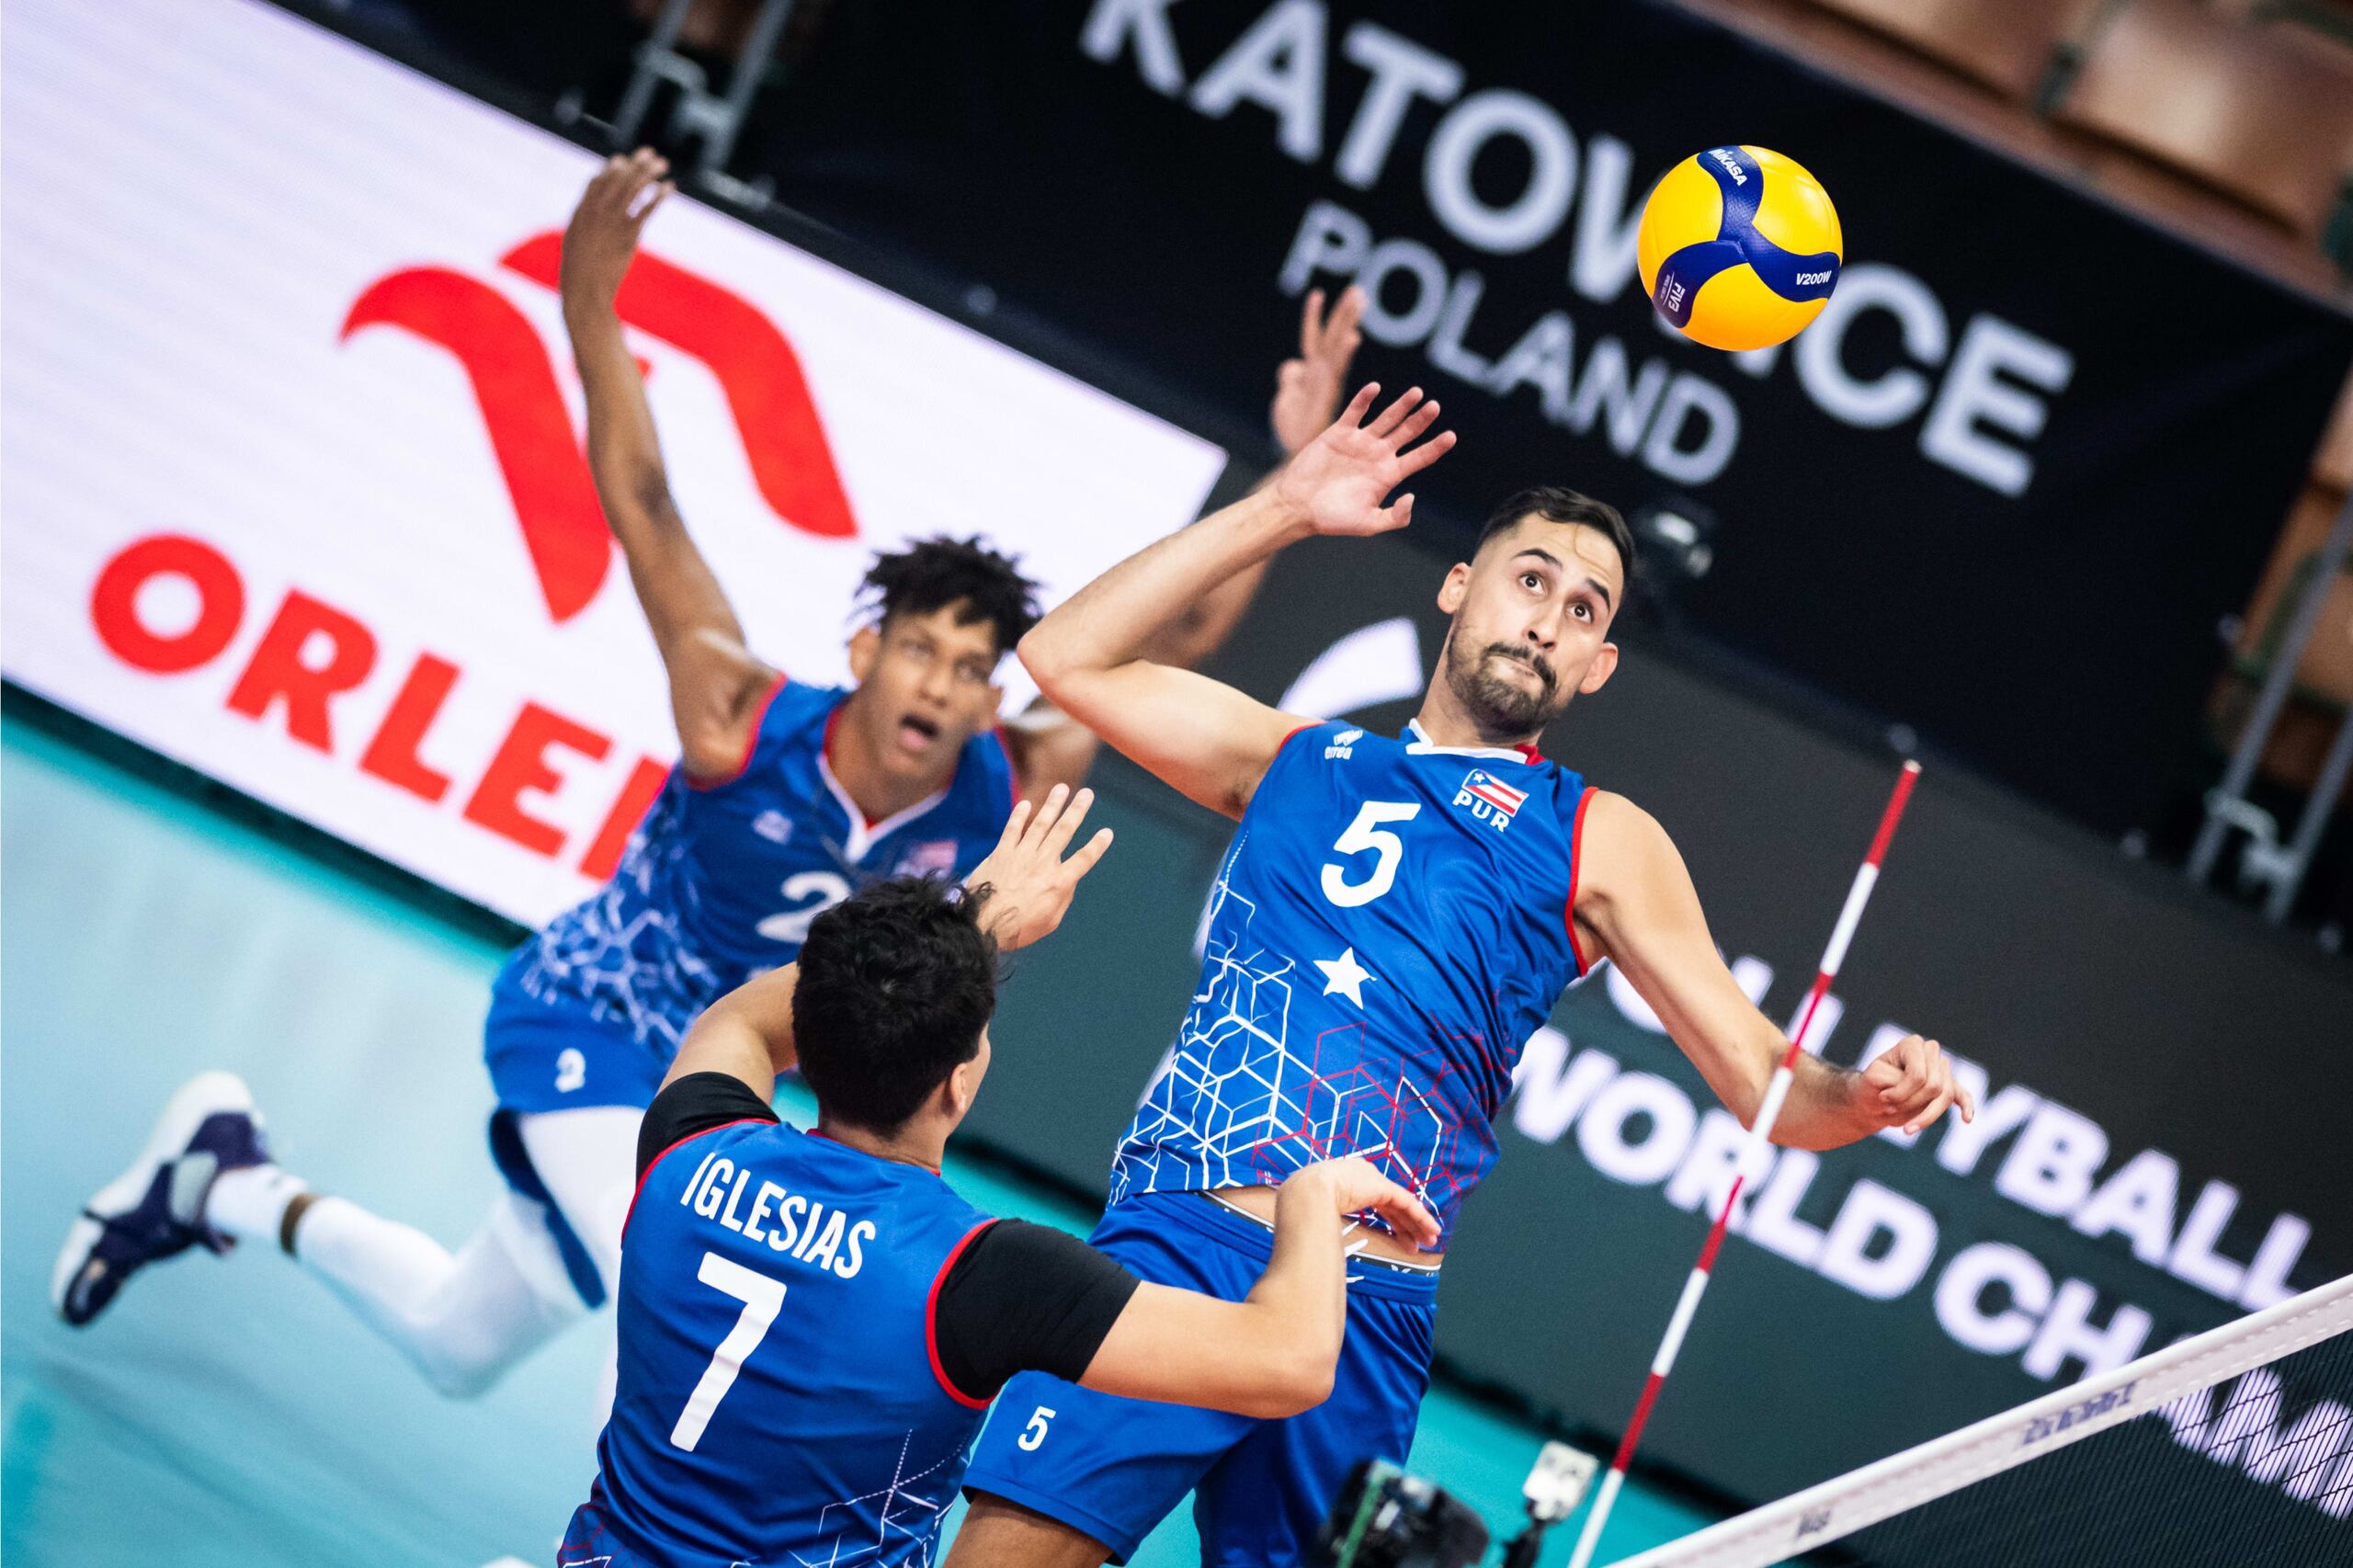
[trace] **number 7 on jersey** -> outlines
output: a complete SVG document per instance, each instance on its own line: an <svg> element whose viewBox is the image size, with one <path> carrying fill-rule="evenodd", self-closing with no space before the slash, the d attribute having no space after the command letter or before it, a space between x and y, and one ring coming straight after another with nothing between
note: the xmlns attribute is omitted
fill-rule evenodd
<svg viewBox="0 0 2353 1568"><path fill-rule="evenodd" d="M730 1391L743 1365L766 1335L779 1312L787 1291L786 1284L707 1251L697 1272L699 1280L745 1303L736 1324L722 1340L673 1427L669 1439L673 1447L688 1452L694 1451L719 1403Z"/></svg>

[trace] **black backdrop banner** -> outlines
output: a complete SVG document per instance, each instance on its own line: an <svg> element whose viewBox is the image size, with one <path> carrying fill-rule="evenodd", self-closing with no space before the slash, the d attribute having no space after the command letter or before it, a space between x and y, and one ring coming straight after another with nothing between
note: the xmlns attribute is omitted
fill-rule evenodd
<svg viewBox="0 0 2353 1568"><path fill-rule="evenodd" d="M1503 494L1538 481L1569 482L1620 505L1698 504L1720 518L1713 570L1684 596L1692 626L1743 654L1928 739L2105 832L2151 825L2202 781L2199 710L2221 659L2216 625L2243 605L2353 355L2353 324L2333 308L2268 283L2053 180L1670 5L1636 0L1534 7L1271 0L881 0L842 8L748 154L794 207L928 266L991 308L1021 313L1239 427L1262 420L1272 347L1288 340L1302 290L1358 278L1375 289L1364 371L1435 389L1463 444L1423 485L1425 536L1468 525ZM1847 268L1824 315L1787 348L1733 358L1682 342L1654 321L1634 270L1633 227L1650 184L1679 157L1730 141L1774 147L1810 166L1841 205Z"/></svg>
<svg viewBox="0 0 2353 1568"><path fill-rule="evenodd" d="M1812 1045L1847 1066L1909 1028L1941 1039L1983 1106L1973 1126L1949 1119L1906 1146L1885 1137L1820 1155L1786 1152L1750 1178L1736 1230L1645 1439L1645 1458L1741 1498L1762 1501L1836 1474L2353 1269L2353 1143L2344 1136L2344 1065L2353 976L2180 881L1967 780L1932 768L1924 778ZM1454 1371L1508 1389L1601 1440L1615 1439L1728 1178L1740 1129L1608 965L1568 994L1526 1052L1496 1169L1469 1202L1445 1271L1437 1343ZM1683 850L1734 976L1788 1028L1895 774L1896 757L1854 751L1660 661L1636 643L1607 689L1576 701L1544 749L1658 815ZM1018 958L996 1030L999 1065L969 1125L973 1134L1097 1192L1111 1150L1196 984L1195 932L1228 826L1116 759L1097 777L1118 842L1057 939ZM1276 561L1263 614L1250 616L1211 672L1286 704L1393 733L1412 712L1446 623L1432 605L1440 573L1423 552L1390 540L1311 541Z"/></svg>

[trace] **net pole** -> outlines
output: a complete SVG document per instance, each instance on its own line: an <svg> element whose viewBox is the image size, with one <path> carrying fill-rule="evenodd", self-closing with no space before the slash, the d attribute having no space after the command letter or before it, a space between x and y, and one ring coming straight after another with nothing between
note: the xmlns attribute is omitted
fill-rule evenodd
<svg viewBox="0 0 2353 1568"><path fill-rule="evenodd" d="M1775 1069L1736 1161L1733 1183L1712 1223L1654 1355L1643 1389L1572 1552L1569 1568L1588 1568L1647 1421L1704 1294L1747 1171L1762 1162L1775 1124L1793 1082L1795 1069L1817 1010L1837 973L1877 881L1881 866L1921 770L1916 760L1904 761L1867 853L1849 890L1782 1060Z"/></svg>

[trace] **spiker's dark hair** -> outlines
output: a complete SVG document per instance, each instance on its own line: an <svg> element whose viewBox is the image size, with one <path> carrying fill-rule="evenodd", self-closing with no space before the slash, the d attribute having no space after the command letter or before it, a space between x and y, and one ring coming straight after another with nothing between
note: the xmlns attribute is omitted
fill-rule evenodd
<svg viewBox="0 0 2353 1568"><path fill-rule="evenodd" d="M800 1070L825 1113L868 1130L889 1133L911 1118L960 1064L972 1059L994 1008L997 973L997 946L976 920L984 892L967 893L940 880L908 877L876 883L815 918L799 954L799 973L791 1005Z"/></svg>
<svg viewBox="0 0 2353 1568"><path fill-rule="evenodd" d="M1588 526L1606 534L1621 557L1622 573L1630 593L1636 577L1637 557L1634 535L1617 508L1562 485L1541 485L1520 491L1506 498L1490 516L1478 537L1480 546L1530 514L1553 523Z"/></svg>
<svg viewBox="0 0 2353 1568"><path fill-rule="evenodd" d="M1010 651L1039 619L1035 583L1021 574L1015 559L991 549L979 535L966 540L940 536L917 541L904 551L878 554L860 585L860 599L877 608L882 626L904 614L925 614L959 605L958 624L968 625L985 620L993 624L1000 653Z"/></svg>

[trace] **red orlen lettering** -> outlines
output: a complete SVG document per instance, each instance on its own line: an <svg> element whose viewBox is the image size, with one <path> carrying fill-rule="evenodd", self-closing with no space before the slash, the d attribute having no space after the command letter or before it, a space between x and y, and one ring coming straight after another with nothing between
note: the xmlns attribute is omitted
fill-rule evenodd
<svg viewBox="0 0 2353 1568"><path fill-rule="evenodd" d="M652 758L641 756L596 836L578 862L580 872L600 882L613 876L629 838L665 784L671 769Z"/></svg>
<svg viewBox="0 0 2353 1568"><path fill-rule="evenodd" d="M754 304L719 284L642 249L626 274L614 304L620 319L704 362L720 383L761 495L779 517L795 529L824 538L855 538L857 526L803 370L790 342ZM562 235L551 230L524 242L501 259L506 267L550 288L558 287Z"/></svg>
<svg viewBox="0 0 2353 1568"><path fill-rule="evenodd" d="M563 778L547 762L547 749L559 744L594 760L601 760L610 749L609 739L534 702L527 701L490 763L463 810L462 816L541 855L552 857L563 848L563 830L524 812L520 799L523 792L549 793L561 787Z"/></svg>
<svg viewBox="0 0 2353 1568"><path fill-rule="evenodd" d="M228 708L260 721L274 702L284 701L289 735L322 752L333 753L329 711L330 698L358 687L374 667L377 641L365 626L344 612L292 588L261 638L228 699ZM317 665L303 663L303 652L318 638L325 639L326 657Z"/></svg>
<svg viewBox="0 0 2353 1568"><path fill-rule="evenodd" d="M426 766L416 750L455 685L460 673L457 666L430 653L420 653L360 760L361 769L431 802L438 802L451 783L449 777Z"/></svg>
<svg viewBox="0 0 2353 1568"><path fill-rule="evenodd" d="M130 544L105 563L94 585L90 605L92 622L102 642L126 664L153 674L178 674L205 665L226 649L241 623L245 598L241 577L228 559L209 544L187 536L166 534L145 537ZM192 584L199 598L198 618L185 631L165 636L153 631L139 617L138 597L148 583L163 575L176 575Z"/></svg>

